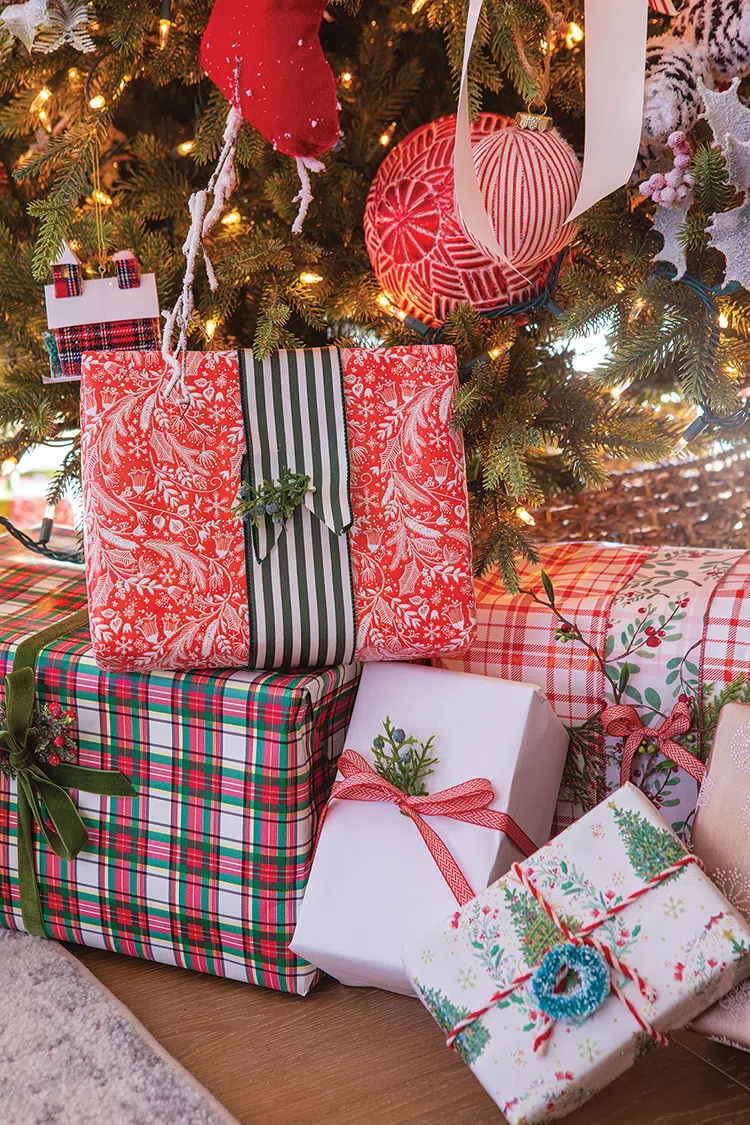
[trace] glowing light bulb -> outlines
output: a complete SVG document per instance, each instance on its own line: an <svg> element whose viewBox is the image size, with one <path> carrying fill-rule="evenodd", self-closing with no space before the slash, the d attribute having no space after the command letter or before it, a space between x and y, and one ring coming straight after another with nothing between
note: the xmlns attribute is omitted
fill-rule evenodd
<svg viewBox="0 0 750 1125"><path fill-rule="evenodd" d="M406 319L407 314L394 305L391 298L387 293L383 292L376 299L378 304L387 312L391 315L403 321Z"/></svg>
<svg viewBox="0 0 750 1125"><path fill-rule="evenodd" d="M395 120L379 137L379 142L383 147L387 147L391 141L396 128L396 124Z"/></svg>
<svg viewBox="0 0 750 1125"><path fill-rule="evenodd" d="M346 71L341 74L340 79L343 86L347 88L350 87L353 81L353 75L350 71Z"/></svg>
<svg viewBox="0 0 750 1125"><path fill-rule="evenodd" d="M171 20L166 18L159 19L159 43L160 49L164 49L167 43L171 26Z"/></svg>
<svg viewBox="0 0 750 1125"><path fill-rule="evenodd" d="M583 29L576 22L571 22L565 35L565 41L567 49L572 49L574 46L582 41L584 37Z"/></svg>
<svg viewBox="0 0 750 1125"><path fill-rule="evenodd" d="M80 76L78 69L74 67L70 67L68 71L68 76L71 81L76 81Z"/></svg>
<svg viewBox="0 0 750 1125"><path fill-rule="evenodd" d="M92 199L96 202L103 206L111 206L113 202L112 198L107 193L100 189L95 189L92 193Z"/></svg>
<svg viewBox="0 0 750 1125"><path fill-rule="evenodd" d="M241 216L239 212L235 210L232 210L221 219L222 225L231 226L235 225L241 221Z"/></svg>
<svg viewBox="0 0 750 1125"><path fill-rule="evenodd" d="M177 146L180 154L184 156L189 154L193 149L195 144L194 140L188 140L181 143Z"/></svg>
<svg viewBox="0 0 750 1125"><path fill-rule="evenodd" d="M686 449L688 445L688 442L684 436L675 443L671 450L671 456L676 456Z"/></svg>
<svg viewBox="0 0 750 1125"><path fill-rule="evenodd" d="M500 357L502 353L502 349L500 347L496 347L489 350L487 354L488 354L490 358L494 360Z"/></svg>
<svg viewBox="0 0 750 1125"><path fill-rule="evenodd" d="M721 329L725 329L729 327L729 321L727 316L722 312L719 317L719 321L718 322Z"/></svg>
<svg viewBox="0 0 750 1125"><path fill-rule="evenodd" d="M207 336L209 340L213 339L215 333L218 326L218 321L212 317L211 319L207 320L205 324L205 331Z"/></svg>
<svg viewBox="0 0 750 1125"><path fill-rule="evenodd" d="M52 96L52 92L48 87L44 86L39 92L37 96L37 100L43 103L47 101Z"/></svg>
<svg viewBox="0 0 750 1125"><path fill-rule="evenodd" d="M94 96L90 99L89 104L90 108L96 110L100 110L106 105L106 100L104 96L100 94Z"/></svg>
<svg viewBox="0 0 750 1125"><path fill-rule="evenodd" d="M536 522L534 518L525 507L520 507L516 509L515 514L519 520L530 526L535 526Z"/></svg>
<svg viewBox="0 0 750 1125"><path fill-rule="evenodd" d="M420 12L427 2L427 0L413 0L411 8L411 14L414 15L418 14Z"/></svg>
<svg viewBox="0 0 750 1125"><path fill-rule="evenodd" d="M17 464L17 460L12 457L3 461L0 470L3 476L9 475L15 468Z"/></svg>
<svg viewBox="0 0 750 1125"><path fill-rule="evenodd" d="M309 285L316 284L324 280L322 276L313 272L304 271L300 273L299 277L302 282Z"/></svg>

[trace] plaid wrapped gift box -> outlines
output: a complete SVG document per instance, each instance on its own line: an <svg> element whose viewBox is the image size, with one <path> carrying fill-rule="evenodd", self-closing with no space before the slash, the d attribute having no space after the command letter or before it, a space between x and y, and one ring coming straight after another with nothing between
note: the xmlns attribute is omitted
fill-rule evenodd
<svg viewBox="0 0 750 1125"><path fill-rule="evenodd" d="M626 664L629 676L622 702L636 709L638 720L647 728L666 727L677 704L687 698L691 707L711 704L720 690L738 677L750 675L750 551L636 546L580 542L543 545L538 564L523 562L520 568L521 587L546 600L539 571L544 569L553 584L557 609L605 659L608 674L617 683ZM534 683L543 690L558 718L576 728L614 701L612 689L593 653L559 629L560 622L546 605L537 604L527 593L509 594L495 572L477 581L477 640L461 658L437 662L444 667ZM576 744L569 758L557 810L556 830L566 827L586 809L620 785L625 737L612 731L605 737L594 732L584 754ZM672 828L684 837L689 829L697 800L697 781L646 739L632 777L668 819ZM677 741L693 753L697 738L695 729L678 734Z"/></svg>
<svg viewBox="0 0 750 1125"><path fill-rule="evenodd" d="M89 834L89 844L73 862L59 861L36 836L36 864L47 931L53 937L303 994L316 982L316 970L288 950L309 869L318 815L327 798L356 691L358 672L356 665L294 675L249 672L112 674L97 669L86 633L66 636L39 655L37 678L39 700L76 709L80 764L97 768L119 768L131 781L139 796L126 802L81 793L73 795ZM83 578L77 570L19 557L7 539L0 556L0 673L9 670L15 643L86 604ZM22 930L17 872L15 783L0 773L0 924Z"/></svg>

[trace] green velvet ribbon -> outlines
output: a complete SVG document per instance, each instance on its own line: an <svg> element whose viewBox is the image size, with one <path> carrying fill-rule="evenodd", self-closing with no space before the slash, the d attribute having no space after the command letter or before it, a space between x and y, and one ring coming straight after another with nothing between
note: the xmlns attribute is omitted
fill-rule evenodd
<svg viewBox="0 0 750 1125"><path fill-rule="evenodd" d="M5 676L6 730L0 730L0 748L5 751L17 781L17 846L20 903L25 930L32 935L47 936L35 868L33 822L35 820L49 848L61 859L72 860L87 843L88 833L68 790L73 789L100 795L131 798L138 795L128 778L118 770L101 770L65 763L55 766L36 761L30 739L35 707L35 667L38 654L46 646L63 636L86 626L89 614L84 608L21 642L16 649L11 672Z"/></svg>

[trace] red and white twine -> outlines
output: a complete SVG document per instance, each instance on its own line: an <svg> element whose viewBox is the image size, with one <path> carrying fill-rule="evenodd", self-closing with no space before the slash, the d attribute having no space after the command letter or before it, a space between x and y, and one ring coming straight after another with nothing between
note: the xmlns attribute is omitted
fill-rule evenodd
<svg viewBox="0 0 750 1125"><path fill-rule="evenodd" d="M611 969L634 982L645 999L653 1003L658 995L637 970L633 969L620 959L609 945L591 936L593 931L625 909L656 886L687 865L694 863L703 869L701 861L694 854L686 854L673 864L648 880L644 885L584 926L572 931L544 897L532 879L532 868L524 869L516 862L510 872L533 897L568 942L577 945L589 945L598 950L604 957ZM447 1044L452 1050L459 1035L533 977L539 968L539 963L511 981L508 985L494 993L486 1005L472 1012L454 1025L446 1039ZM668 1041L637 1009L619 986L611 979L610 990L627 1009L644 1032L660 1045L666 1045ZM545 1014L542 1028L535 1038L533 1048L535 1052L544 1050L554 1028L554 1020Z"/></svg>

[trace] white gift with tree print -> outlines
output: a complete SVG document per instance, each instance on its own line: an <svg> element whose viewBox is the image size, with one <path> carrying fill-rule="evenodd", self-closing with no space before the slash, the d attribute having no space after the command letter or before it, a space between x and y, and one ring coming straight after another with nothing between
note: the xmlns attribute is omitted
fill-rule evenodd
<svg viewBox="0 0 750 1125"><path fill-rule="evenodd" d="M638 789L628 783L522 864L523 882L510 871L406 952L404 966L417 992L446 1035L479 1010L488 1009L456 1037L455 1047L512 1125L530 1125L565 1115L623 1072L662 1035L687 1023L750 974L750 927L695 864L661 816ZM642 977L647 995L615 967L610 981L623 994L608 993L593 1014L559 1018L537 1051L534 1045L549 1027L534 980L544 957L567 940L528 888L530 883L573 934L586 926L632 974ZM614 909L672 866L685 863L615 914ZM521 975L528 979L495 1002Z"/></svg>

